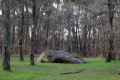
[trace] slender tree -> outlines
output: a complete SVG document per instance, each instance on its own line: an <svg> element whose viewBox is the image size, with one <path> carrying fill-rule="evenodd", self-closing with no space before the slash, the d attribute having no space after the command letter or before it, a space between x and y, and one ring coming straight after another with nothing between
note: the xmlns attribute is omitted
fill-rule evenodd
<svg viewBox="0 0 120 80"><path fill-rule="evenodd" d="M3 65L3 70L11 70L10 67L10 25L9 21L10 23L9 18L9 11L10 13L9 6L9 0L3 0L4 6L4 15L5 19L4 26L4 47L3 58L2 67Z"/></svg>
<svg viewBox="0 0 120 80"><path fill-rule="evenodd" d="M30 64L33 65L34 65L34 61L35 47L35 42L36 36L35 38L36 34L36 31L35 33L37 26L37 0L32 0L33 4L33 25L31 39L31 49L30 60Z"/></svg>
<svg viewBox="0 0 120 80"><path fill-rule="evenodd" d="M109 43L109 48L108 52L106 56L106 62L110 62L113 56L112 56L113 54L115 59L114 48L114 28L113 24L114 12L114 6L113 2L115 1L111 0L108 0L108 4L109 16L110 28L110 32L109 30L110 34Z"/></svg>
<svg viewBox="0 0 120 80"><path fill-rule="evenodd" d="M18 27L20 27L19 36L20 36L19 39L19 49L20 61L24 61L23 56L23 34L24 22L25 21L24 18L24 0L22 0L21 5L22 3L21 7L22 5L22 13L21 26Z"/></svg>

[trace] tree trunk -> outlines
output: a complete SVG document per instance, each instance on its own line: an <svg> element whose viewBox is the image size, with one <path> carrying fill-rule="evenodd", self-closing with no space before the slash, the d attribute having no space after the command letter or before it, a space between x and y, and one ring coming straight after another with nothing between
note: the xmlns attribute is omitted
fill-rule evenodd
<svg viewBox="0 0 120 80"><path fill-rule="evenodd" d="M79 51L78 40L78 28L79 26L78 21L77 19L76 30L76 40L75 38L76 42L76 51L79 55Z"/></svg>
<svg viewBox="0 0 120 80"><path fill-rule="evenodd" d="M14 20L15 15L15 11L14 9L13 16L14 16L12 20L13 20L14 23L12 23L12 44L15 44L15 18Z"/></svg>
<svg viewBox="0 0 120 80"><path fill-rule="evenodd" d="M33 25L31 39L31 49L30 60L30 64L33 65L35 64L34 61L35 47L35 40L36 36L35 38L36 33L34 32L36 32L37 24L37 1L36 0L32 0L33 4Z"/></svg>
<svg viewBox="0 0 120 80"><path fill-rule="evenodd" d="M88 17L87 9L87 5L85 3L85 14L84 15L86 24L84 25L83 30L84 31L83 34L83 56L86 57L87 57L87 51L86 53L87 49L87 32L88 34L87 29L87 15Z"/></svg>
<svg viewBox="0 0 120 80"><path fill-rule="evenodd" d="M11 70L10 67L10 25L9 21L10 23L9 16L9 11L10 13L9 8L9 0L3 0L4 6L4 14L5 18L4 29L4 47L3 58L2 67L3 65L3 70L7 70L10 71Z"/></svg>
<svg viewBox="0 0 120 80"><path fill-rule="evenodd" d="M21 26L18 27L20 27L19 38L20 36L19 41L19 49L20 61L24 61L23 56L23 33L24 21L24 0L22 0L22 15Z"/></svg>
<svg viewBox="0 0 120 80"><path fill-rule="evenodd" d="M28 46L30 42L29 29L29 12L28 8L29 8L28 4L28 0L25 0L26 10L26 19L25 32L25 46Z"/></svg>
<svg viewBox="0 0 120 80"><path fill-rule="evenodd" d="M110 62L112 60L110 59L115 59L114 46L114 30L113 23L114 11L114 7L113 0L108 0L108 4L109 14L110 28L110 34L109 43L109 47L108 52L106 56L106 62Z"/></svg>
<svg viewBox="0 0 120 80"><path fill-rule="evenodd" d="M48 41L49 33L49 18L51 13L52 12L48 11L47 16L47 20L45 24L46 33L46 37L45 42L44 49L46 49L48 45Z"/></svg>
<svg viewBox="0 0 120 80"><path fill-rule="evenodd" d="M84 35L83 41L84 45L83 43L83 55L85 58L87 54L86 51L87 47L86 49L87 36L87 26L85 24L84 29L84 33L83 37Z"/></svg>

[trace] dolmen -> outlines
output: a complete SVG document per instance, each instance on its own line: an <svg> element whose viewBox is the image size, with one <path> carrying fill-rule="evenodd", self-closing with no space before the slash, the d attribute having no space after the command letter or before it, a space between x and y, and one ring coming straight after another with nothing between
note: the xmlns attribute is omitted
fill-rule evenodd
<svg viewBox="0 0 120 80"><path fill-rule="evenodd" d="M78 64L82 64L86 63L83 59L79 58L77 58L69 53L61 51L56 51L48 50L50 51L46 51L40 55L37 61L37 62L41 62L43 57L46 56L49 61L55 63L69 63Z"/></svg>

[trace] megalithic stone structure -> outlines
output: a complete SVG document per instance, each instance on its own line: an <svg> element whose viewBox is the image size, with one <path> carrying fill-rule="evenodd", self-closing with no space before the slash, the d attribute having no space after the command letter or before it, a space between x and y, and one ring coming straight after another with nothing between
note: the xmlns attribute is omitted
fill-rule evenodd
<svg viewBox="0 0 120 80"><path fill-rule="evenodd" d="M50 62L59 63L71 63L78 64L82 64L86 63L83 59L79 58L77 58L69 53L61 51L54 51L50 50L43 53L45 54L45 55ZM37 59L41 59L41 55L40 58Z"/></svg>

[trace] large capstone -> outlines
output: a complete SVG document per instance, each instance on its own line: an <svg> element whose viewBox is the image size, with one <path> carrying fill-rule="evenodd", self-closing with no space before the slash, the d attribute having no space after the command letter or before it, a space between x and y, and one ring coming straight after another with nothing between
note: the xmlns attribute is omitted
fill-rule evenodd
<svg viewBox="0 0 120 80"><path fill-rule="evenodd" d="M75 64L86 63L83 59L79 58L77 58L69 53L61 51L56 51L48 50L50 51L46 51L45 54L45 55L50 62L59 63L74 63Z"/></svg>

